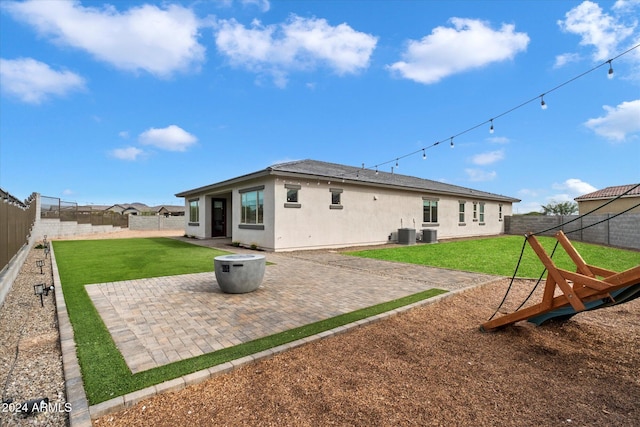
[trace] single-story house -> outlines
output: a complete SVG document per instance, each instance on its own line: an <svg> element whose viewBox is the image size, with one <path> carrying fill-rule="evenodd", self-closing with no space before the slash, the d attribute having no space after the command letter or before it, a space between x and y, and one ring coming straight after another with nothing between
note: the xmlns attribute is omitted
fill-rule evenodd
<svg viewBox="0 0 640 427"><path fill-rule="evenodd" d="M607 202L623 194L623 196L609 204L597 210L596 213L601 214L609 213L613 214L625 211L640 203L640 187L636 184L628 184L630 185L613 186L592 192L578 197L574 199L578 204L578 210L581 215L591 211L601 206ZM640 213L640 207L635 207L629 212Z"/></svg>
<svg viewBox="0 0 640 427"><path fill-rule="evenodd" d="M161 205L163 206L158 206L153 208L157 215L166 216L164 217L175 216L185 216L185 206L165 205Z"/></svg>
<svg viewBox="0 0 640 427"><path fill-rule="evenodd" d="M425 234L439 238L452 238L501 234L504 230L504 216L512 214L512 204L519 199L416 177L312 160L302 160L273 165L263 170L176 194L185 200L185 234L199 238L225 237L243 245L249 245L272 251L282 251L380 244L395 240L399 229L415 229L419 237L422 230L436 230Z"/></svg>

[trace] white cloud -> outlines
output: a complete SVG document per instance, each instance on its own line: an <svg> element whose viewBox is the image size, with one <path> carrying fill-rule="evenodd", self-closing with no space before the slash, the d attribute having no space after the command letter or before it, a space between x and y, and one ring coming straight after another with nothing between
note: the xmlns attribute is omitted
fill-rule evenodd
<svg viewBox="0 0 640 427"><path fill-rule="evenodd" d="M111 152L111 155L116 158L122 160L133 161L137 160L140 156L144 154L143 150L135 147L130 147L115 149Z"/></svg>
<svg viewBox="0 0 640 427"><path fill-rule="evenodd" d="M74 90L84 90L86 81L80 76L70 71L55 71L46 64L30 58L20 58L15 60L0 59L0 79L2 90L26 103L39 104L52 95L63 96Z"/></svg>
<svg viewBox="0 0 640 427"><path fill-rule="evenodd" d="M514 203L512 208L514 214L526 214L532 212L542 212L543 210L540 203L536 201L523 201Z"/></svg>
<svg viewBox="0 0 640 427"><path fill-rule="evenodd" d="M490 181L494 179L498 174L494 171L486 171L479 169L471 169L469 168L464 170L467 175L469 180L474 182L485 181Z"/></svg>
<svg viewBox="0 0 640 427"><path fill-rule="evenodd" d="M472 163L478 165L488 165L499 161L504 159L504 150L495 150L497 151L488 152L475 155L472 159Z"/></svg>
<svg viewBox="0 0 640 427"><path fill-rule="evenodd" d="M573 198L596 191L597 189L588 183L576 178L571 178L561 183L555 183L551 186L553 190L562 191L566 191L566 194L559 194L549 198L553 200L563 199L561 201L573 200Z"/></svg>
<svg viewBox="0 0 640 427"><path fill-rule="evenodd" d="M391 71L400 76L420 83L429 84L435 83L450 75L485 66L492 63L512 59L518 53L526 50L530 39L526 33L516 33L514 25L503 24L499 30L494 30L485 22L478 20L458 18L450 18L453 28L447 27L436 27L430 35L424 37L420 40L410 40L407 45L406 51L402 54L403 60L388 66Z"/></svg>
<svg viewBox="0 0 640 427"><path fill-rule="evenodd" d="M624 102L615 107L607 106L602 106L606 113L604 116L587 120L584 125L599 135L613 141L623 142L631 135L640 132L640 100Z"/></svg>
<svg viewBox="0 0 640 427"><path fill-rule="evenodd" d="M122 131L118 133L118 136L124 139L128 139L129 137L129 132L127 131Z"/></svg>
<svg viewBox="0 0 640 427"><path fill-rule="evenodd" d="M285 24L264 26L255 19L248 28L233 19L219 21L216 42L219 51L228 57L232 64L256 72L270 74L278 86L286 85L287 76L291 71L311 70L323 65L330 68L340 75L357 72L368 67L371 55L377 43L377 37L354 30L345 23L332 27L325 19L305 18L292 15Z"/></svg>
<svg viewBox="0 0 640 427"><path fill-rule="evenodd" d="M559 20L557 23L564 32L575 34L581 37L580 46L594 46L593 60L598 61L609 59L618 49L620 43L633 33L635 24L632 17L632 24L626 25L621 21L625 17L621 15L614 16L603 12L602 8L596 3L589 1L585 1L565 14L565 20ZM638 4L638 2L619 2L615 10L626 13L631 12L633 3ZM556 62L557 66L561 65Z"/></svg>
<svg viewBox="0 0 640 427"><path fill-rule="evenodd" d="M141 144L154 146L161 149L169 151L184 151L190 146L197 142L197 138L176 125L171 125L165 128L151 128L140 134L138 138Z"/></svg>
<svg viewBox="0 0 640 427"><path fill-rule="evenodd" d="M575 53L563 53L565 54L557 55L556 58L554 65L555 68L560 68L566 65L567 64L575 62L579 62L581 60L581 56L579 54Z"/></svg>
<svg viewBox="0 0 640 427"><path fill-rule="evenodd" d="M96 58L123 70L134 71L144 70L156 76L167 77L176 71L184 71L196 66L203 61L205 48L197 42L199 21L191 10L178 5L169 5L163 8L152 5L143 5L131 8L124 12L118 12L114 6L106 5L101 8L93 7L83 7L79 1L31 1L6 3L4 7L15 19L28 23L42 35L51 38L53 42L62 46L69 46L86 51Z"/></svg>
<svg viewBox="0 0 640 427"><path fill-rule="evenodd" d="M270 4L269 0L241 0L242 5L249 5L253 6L254 5L258 7L260 11L265 12L269 11L270 9Z"/></svg>
<svg viewBox="0 0 640 427"><path fill-rule="evenodd" d="M506 144L510 143L510 139L506 137L491 137L487 138L487 141L494 144Z"/></svg>

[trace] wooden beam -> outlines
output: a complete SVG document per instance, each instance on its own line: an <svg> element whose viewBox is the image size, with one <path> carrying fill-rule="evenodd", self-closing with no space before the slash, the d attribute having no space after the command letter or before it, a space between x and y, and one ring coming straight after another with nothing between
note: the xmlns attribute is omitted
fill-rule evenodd
<svg viewBox="0 0 640 427"><path fill-rule="evenodd" d="M555 236L566 252L572 260L576 266L578 272L586 276L595 277L595 275L590 269L581 256L574 247L562 231L558 231Z"/></svg>
<svg viewBox="0 0 640 427"><path fill-rule="evenodd" d="M561 269L558 269L561 275L567 279L573 281L574 283L573 289L576 290L576 284L578 284L589 287L594 289L603 290L609 289L610 285L602 281L597 279L590 276L586 276L579 273L573 273L573 272Z"/></svg>
<svg viewBox="0 0 640 427"><path fill-rule="evenodd" d="M557 268L551 259L546 253L544 249L533 234L527 235L527 240L532 248L548 271L548 275L550 275L567 298L567 300L576 311L584 311L586 308L571 286L566 281L559 272Z"/></svg>

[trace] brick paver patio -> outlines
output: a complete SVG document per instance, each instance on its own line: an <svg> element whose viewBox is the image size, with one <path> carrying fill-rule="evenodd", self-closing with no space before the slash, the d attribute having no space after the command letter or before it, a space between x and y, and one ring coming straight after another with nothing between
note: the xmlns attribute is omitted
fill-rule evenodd
<svg viewBox="0 0 640 427"><path fill-rule="evenodd" d="M263 284L257 291L245 294L225 294L220 291L213 272L90 285L86 289L131 371L135 373L173 362L211 352L300 326L433 288L456 290L495 280L494 276L417 266L345 256L331 251L315 251L284 254L266 253L267 261L275 264L267 266Z"/></svg>

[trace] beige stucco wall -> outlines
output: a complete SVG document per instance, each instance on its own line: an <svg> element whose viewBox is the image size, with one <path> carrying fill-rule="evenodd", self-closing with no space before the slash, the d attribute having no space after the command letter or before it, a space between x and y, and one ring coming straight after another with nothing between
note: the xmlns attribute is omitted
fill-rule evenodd
<svg viewBox="0 0 640 427"><path fill-rule="evenodd" d="M387 243L390 235L400 228L414 228L418 231L428 228L437 230L438 239L502 234L504 222L499 219L499 204L503 205L501 216L512 215L511 203L485 201L485 220L483 224L472 219L473 202L482 202L478 199L465 198L466 214L465 223L459 223L459 205L460 197L431 194L423 192L327 181L290 179L271 177L265 177L218 189L215 194L203 194L186 199L185 234L207 239L211 234L211 199L217 197L227 198L227 236L244 245L255 245L266 250L285 251L290 250L354 246ZM239 226L241 213L241 191L244 189L264 185L264 229L243 228ZM438 224L423 224L423 196L438 200ZM198 225L189 225L189 200L200 198L200 220ZM286 207L287 184L300 186L298 193L298 207ZM341 189L341 209L331 209L331 189Z"/></svg>
<svg viewBox="0 0 640 427"><path fill-rule="evenodd" d="M602 208L597 210L596 213L600 214L609 213L617 213L622 212L634 206L640 202L640 197L623 197ZM578 201L579 214L581 215L591 211L601 206L607 202L607 200L598 200ZM630 210L631 213L640 213L640 206Z"/></svg>
<svg viewBox="0 0 640 427"><path fill-rule="evenodd" d="M258 247L270 250L274 250L274 244L273 233L275 212L273 202L274 194L274 190L273 186L274 178L270 177L259 180L249 181L239 186L235 187L232 196L233 201L232 218L232 237L233 241L242 243L244 245L257 245ZM264 185L264 204L263 213L264 229L260 230L252 229L239 228L241 216L241 190L253 187L260 185Z"/></svg>
<svg viewBox="0 0 640 427"><path fill-rule="evenodd" d="M388 242L390 234L403 227L419 230L428 228L437 230L439 239L446 238L502 234L504 222L498 219L498 202L485 202L485 225L472 221L472 202L478 200L466 199L466 217L465 225L460 225L458 221L459 197L450 197L426 193L377 187L367 187L338 182L285 180L279 179L275 183L274 190L276 219L274 232L275 244L271 249L280 250L307 249L379 244ZM423 197L429 197L438 200L438 225L422 223ZM286 207L286 183L300 185L299 196L299 208ZM342 189L341 201L342 209L331 209L331 188ZM511 204L503 203L503 215L511 215Z"/></svg>

